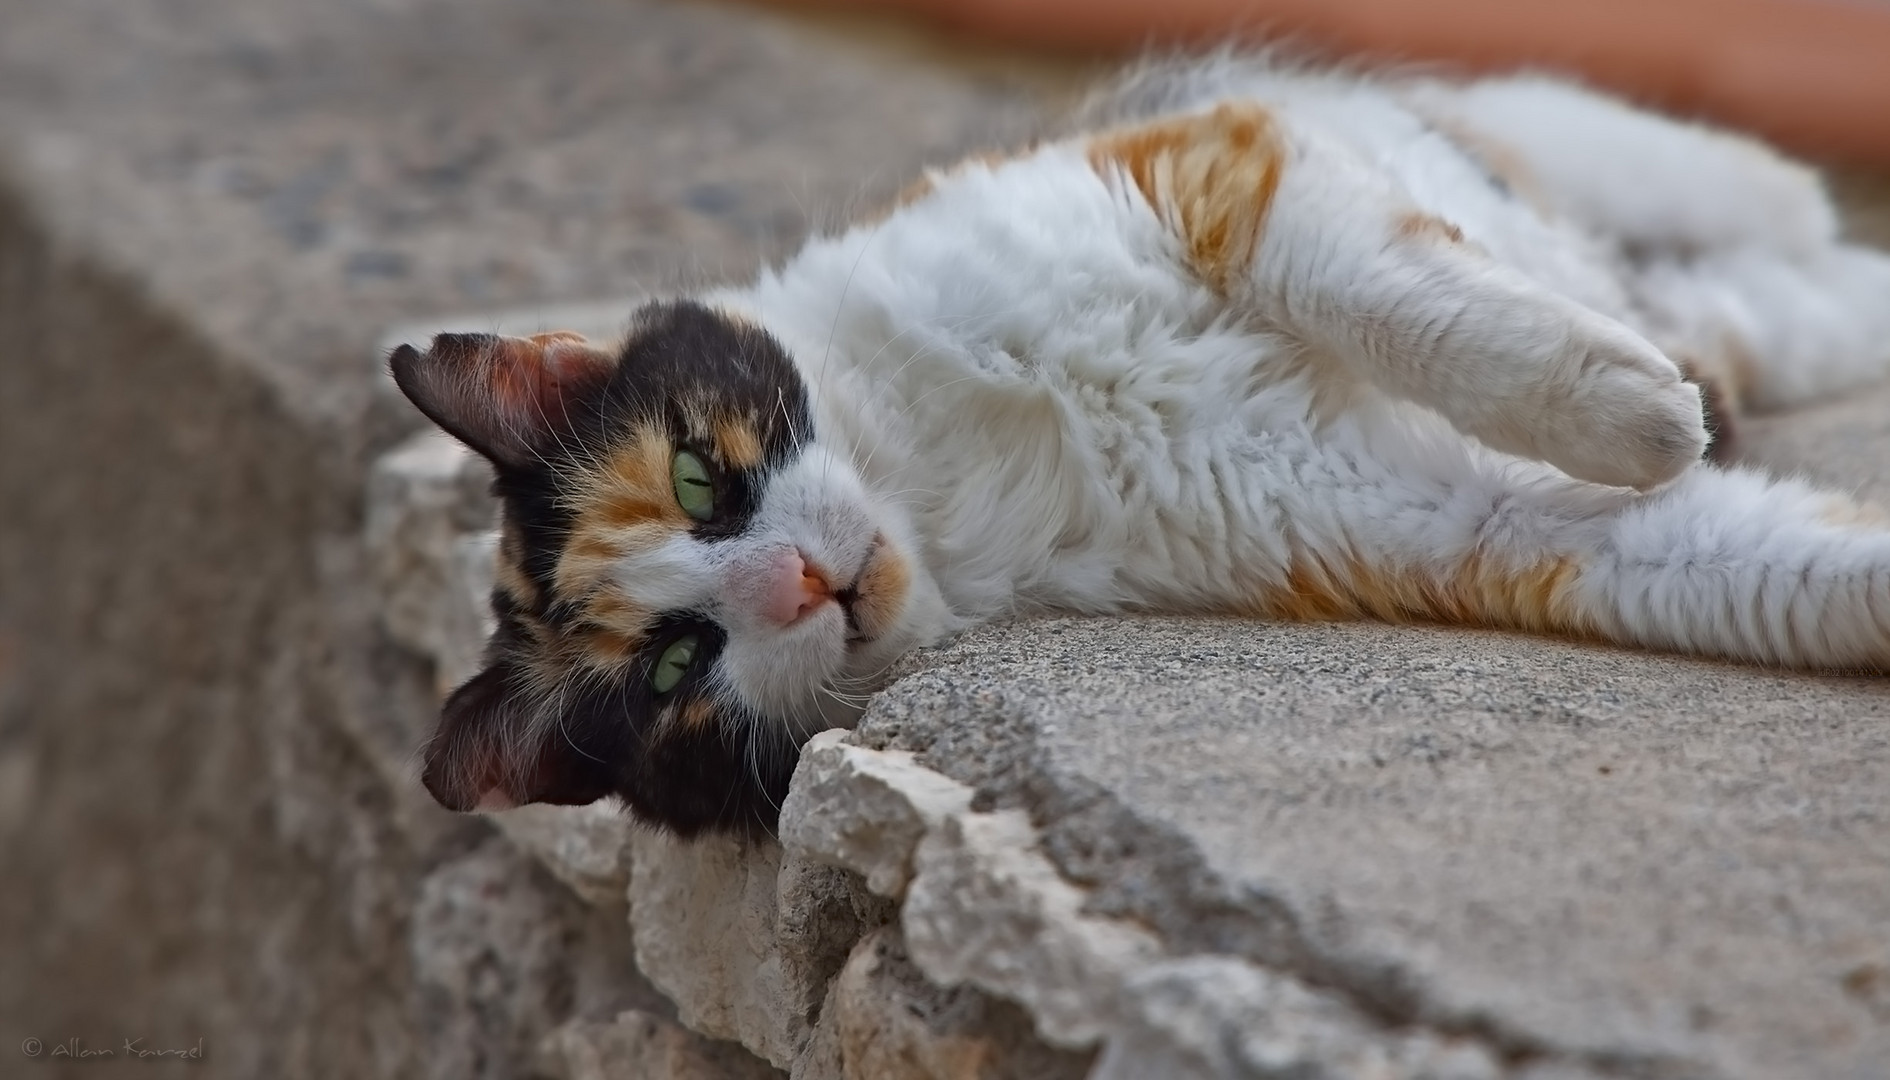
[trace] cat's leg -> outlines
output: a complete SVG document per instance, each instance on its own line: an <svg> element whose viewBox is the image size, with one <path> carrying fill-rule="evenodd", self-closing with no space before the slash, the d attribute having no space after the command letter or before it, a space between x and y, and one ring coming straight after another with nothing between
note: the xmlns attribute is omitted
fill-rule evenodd
<svg viewBox="0 0 1890 1080"><path fill-rule="evenodd" d="M1239 552L1254 612L1272 617L1413 619L1516 629L1786 666L1890 672L1890 516L1845 497L1739 470L1694 469L1658 492L1643 495L1570 482L1535 466L1427 462L1423 447L1367 452L1327 444L1292 467L1290 485L1251 467L1238 471L1228 497L1253 507L1250 548Z"/></svg>
<svg viewBox="0 0 1890 1080"><path fill-rule="evenodd" d="M1643 111L1608 96L1549 78L1522 75L1463 84L1425 82L1406 88L1406 103L1519 197L1530 200L1550 215L1568 218L1619 242L1636 255L1663 252L1686 257L1750 247L1804 257L1825 250L1838 236L1837 216L1817 173L1744 136Z"/></svg>
<svg viewBox="0 0 1890 1080"><path fill-rule="evenodd" d="M1240 102L1093 136L1087 149L1094 168L1148 206L1176 239L1185 268L1222 294L1233 309L1285 331L1346 374L1435 409L1461 430L1498 449L1550 462L1574 476L1605 484L1648 488L1669 480L1697 460L1706 444L1699 392L1661 352L1627 327L1541 286L1463 239L1456 227L1425 212L1384 171L1313 129L1255 103Z"/></svg>
<svg viewBox="0 0 1890 1080"><path fill-rule="evenodd" d="M1611 240L1638 269L1634 288L1658 344L1693 367L1732 401L1764 408L1788 406L1890 376L1890 257L1840 242L1837 213L1817 173L1750 138L1645 112L1608 97L1548 79L1523 77L1485 80L1464 86L1427 82L1409 90L1410 105L1516 193Z"/></svg>
<svg viewBox="0 0 1890 1080"><path fill-rule="evenodd" d="M1632 285L1656 339L1710 380L1725 387L1735 402L1761 409L1788 407L1890 377L1890 256L1857 246L1834 244L1814 255L1793 260L1752 247L1681 260L1653 260L1637 270Z"/></svg>

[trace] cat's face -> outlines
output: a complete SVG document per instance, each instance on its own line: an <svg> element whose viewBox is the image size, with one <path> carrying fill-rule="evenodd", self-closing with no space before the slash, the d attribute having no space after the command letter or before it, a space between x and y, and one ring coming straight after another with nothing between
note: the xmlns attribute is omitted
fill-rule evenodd
<svg viewBox="0 0 1890 1080"><path fill-rule="evenodd" d="M426 353L404 346L390 360L397 382L423 412L493 462L503 517L492 636L484 671L450 696L426 756L424 781L440 803L457 810L534 802L581 803L616 794L644 817L686 834L705 829L751 829L772 824L802 741L815 731L851 720L870 681L915 641L912 554L849 463L816 439L806 389L782 347L766 333L722 312L679 302L645 307L619 351L604 352L575 336L441 335Z"/></svg>

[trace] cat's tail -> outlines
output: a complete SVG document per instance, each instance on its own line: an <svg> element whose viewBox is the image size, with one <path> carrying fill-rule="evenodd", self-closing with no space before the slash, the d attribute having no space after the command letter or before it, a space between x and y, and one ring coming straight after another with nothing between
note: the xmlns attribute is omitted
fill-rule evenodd
<svg viewBox="0 0 1890 1080"><path fill-rule="evenodd" d="M1335 513L1295 530L1288 567L1261 590L1260 613L1276 617L1417 619L1541 632L1789 667L1890 672L1890 515L1846 497L1749 472L1701 466L1651 495L1562 483L1501 484L1496 477L1397 493L1378 487L1374 497L1337 502Z"/></svg>

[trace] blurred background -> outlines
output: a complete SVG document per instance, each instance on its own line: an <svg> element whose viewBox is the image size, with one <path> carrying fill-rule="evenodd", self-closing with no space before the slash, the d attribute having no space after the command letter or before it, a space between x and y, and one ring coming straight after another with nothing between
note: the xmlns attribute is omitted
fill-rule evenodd
<svg viewBox="0 0 1890 1080"><path fill-rule="evenodd" d="M1285 35L1322 53L1482 70L1527 64L1571 72L1682 112L1757 130L1830 166L1855 230L1882 242L1890 223L1890 8L1863 0L1591 0L1555 4L1475 0L939 0L774 7L654 0L0 0L0 686L0 1076L92 1075L131 1063L54 1060L53 1049L198 1049L149 1075L256 1077L527 1076L543 1033L572 1016L667 1008L634 970L620 911L578 900L531 861L490 848L485 824L439 813L410 779L410 754L432 720L435 672L384 630L364 539L368 465L417 424L380 384L378 342L398 323L633 294L746 269L900 187L921 165L1015 137L1111 63L1144 48Z"/></svg>

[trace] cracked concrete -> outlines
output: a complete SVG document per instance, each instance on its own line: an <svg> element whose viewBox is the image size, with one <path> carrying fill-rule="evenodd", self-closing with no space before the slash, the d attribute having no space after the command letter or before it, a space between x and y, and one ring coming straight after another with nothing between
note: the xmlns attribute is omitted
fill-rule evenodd
<svg viewBox="0 0 1890 1080"><path fill-rule="evenodd" d="M1890 683L1770 672L1514 636L1433 629L1132 618L989 627L911 660L853 733L817 737L798 773L777 844L673 843L605 808L534 807L479 822L439 813L411 773L436 695L476 665L491 565L482 471L447 440L422 434L379 376L380 338L459 328L608 328L668 274L741 271L855 200L895 190L917 164L1000 132L1061 75L949 55L893 32L844 33L739 8L642 0L550 0L525 11L486 1L14 3L0 19L0 329L31 354L0 373L0 725L0 858L23 886L0 891L0 1036L116 1040L128 1026L212 1048L193 1076L926 1077L1817 1078L1880 1080L1890 1076ZM1742 428L1751 461L1890 499L1890 389ZM1890 239L1882 184L1848 177L1859 226Z"/></svg>

